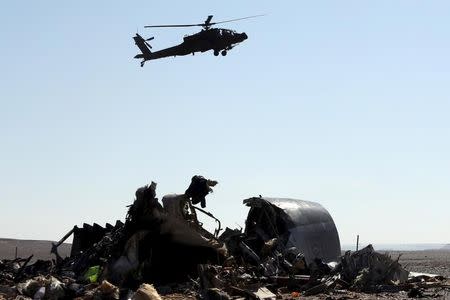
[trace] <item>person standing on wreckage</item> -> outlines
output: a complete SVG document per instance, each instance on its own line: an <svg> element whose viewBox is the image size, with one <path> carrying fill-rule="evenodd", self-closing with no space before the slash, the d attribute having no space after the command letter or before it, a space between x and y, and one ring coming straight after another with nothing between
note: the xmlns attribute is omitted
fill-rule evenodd
<svg viewBox="0 0 450 300"><path fill-rule="evenodd" d="M190 223L198 224L197 216L193 205L200 203L202 208L206 208L206 201L205 197L211 192L213 192L212 188L219 182L207 179L199 175L197 175L192 177L190 185L184 194L165 195L162 199L164 209L168 214L180 219L186 220Z"/></svg>

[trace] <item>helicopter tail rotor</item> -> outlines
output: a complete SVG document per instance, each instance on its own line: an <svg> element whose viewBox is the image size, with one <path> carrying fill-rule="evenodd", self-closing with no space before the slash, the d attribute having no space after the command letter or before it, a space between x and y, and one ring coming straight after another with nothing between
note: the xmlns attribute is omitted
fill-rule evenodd
<svg viewBox="0 0 450 300"><path fill-rule="evenodd" d="M134 58L142 58L143 60L141 63L141 67L144 65L145 61L151 59L152 52L149 50L153 47L147 42L150 41L154 39L154 37L151 37L147 39L145 39L140 35L137 32L136 34L133 38L137 47L141 50L141 54L137 54Z"/></svg>
<svg viewBox="0 0 450 300"><path fill-rule="evenodd" d="M144 41L147 46L151 49L152 49L152 46L147 42L152 40L155 38L153 37L149 37L151 38L145 39L145 41Z"/></svg>

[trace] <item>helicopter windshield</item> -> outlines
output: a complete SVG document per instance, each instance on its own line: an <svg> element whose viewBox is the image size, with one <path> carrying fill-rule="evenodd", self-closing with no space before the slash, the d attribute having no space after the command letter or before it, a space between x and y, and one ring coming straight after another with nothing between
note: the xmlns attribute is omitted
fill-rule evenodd
<svg viewBox="0 0 450 300"><path fill-rule="evenodd" d="M221 29L220 28L219 33L220 36L229 35L233 36L237 34L236 31L227 29Z"/></svg>

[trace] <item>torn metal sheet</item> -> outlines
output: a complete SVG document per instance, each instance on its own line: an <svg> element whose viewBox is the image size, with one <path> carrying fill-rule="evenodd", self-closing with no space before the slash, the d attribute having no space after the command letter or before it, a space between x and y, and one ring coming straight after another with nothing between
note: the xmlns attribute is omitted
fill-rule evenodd
<svg viewBox="0 0 450 300"><path fill-rule="evenodd" d="M439 277L442 275L426 273L414 272L409 272L408 279L410 279L418 277L425 277L432 278Z"/></svg>
<svg viewBox="0 0 450 300"><path fill-rule="evenodd" d="M249 291L253 297L257 298L255 299L266 300L274 300L276 299L276 295L271 292L265 287L261 287L256 291Z"/></svg>
<svg viewBox="0 0 450 300"><path fill-rule="evenodd" d="M319 258L327 262L334 261L340 256L341 252L339 236L333 220L327 210L318 203L296 199L280 198L255 197L244 200L244 204L251 207L247 219L245 232L249 235L256 235L265 240L276 237L281 239L285 244L285 248L295 247L303 253L307 264L311 263L315 258Z"/></svg>

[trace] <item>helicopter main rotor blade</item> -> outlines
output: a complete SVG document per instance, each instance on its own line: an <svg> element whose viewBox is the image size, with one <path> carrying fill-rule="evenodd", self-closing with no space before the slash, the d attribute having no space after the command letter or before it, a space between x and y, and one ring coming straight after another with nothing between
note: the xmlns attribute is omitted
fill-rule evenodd
<svg viewBox="0 0 450 300"><path fill-rule="evenodd" d="M215 22L210 22L212 18L212 16L208 16L208 17L205 22L206 23L194 24L180 24L160 25L147 25L143 27L146 28L160 28L181 27L196 27L194 26L209 27L218 24L232 22L247 19L265 16L265 14L259 14L261 15L257 15L240 18L232 19L223 21Z"/></svg>
<svg viewBox="0 0 450 300"><path fill-rule="evenodd" d="M246 17L233 19L224 21L214 22L213 22L208 25L213 25L218 24L231 22L247 19L259 17L265 16L265 14L261 14L259 15L250 16Z"/></svg>
<svg viewBox="0 0 450 300"><path fill-rule="evenodd" d="M205 25L207 26L211 24L211 22L210 24L212 17L213 19L213 15L209 15L205 21L204 24Z"/></svg>
<svg viewBox="0 0 450 300"><path fill-rule="evenodd" d="M204 26L204 24L177 24L173 25L148 25L143 27L146 28L158 28L175 27L189 27L200 26Z"/></svg>

